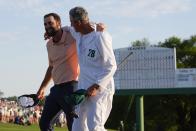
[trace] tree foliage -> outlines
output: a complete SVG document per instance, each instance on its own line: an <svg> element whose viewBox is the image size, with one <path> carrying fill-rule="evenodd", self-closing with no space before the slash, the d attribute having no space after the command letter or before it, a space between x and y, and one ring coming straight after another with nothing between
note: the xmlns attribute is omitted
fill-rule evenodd
<svg viewBox="0 0 196 131"><path fill-rule="evenodd" d="M177 67L180 68L195 68L196 66L196 35L194 36L192 36L188 39L182 40L179 38L174 36L169 38L164 41L166 42L159 42L159 46L161 47L176 48L177 63Z"/></svg>
<svg viewBox="0 0 196 131"><path fill-rule="evenodd" d="M17 101L17 96L12 96L10 97L5 98L9 101Z"/></svg>
<svg viewBox="0 0 196 131"><path fill-rule="evenodd" d="M138 40L131 42L132 47L139 46L141 46L146 47L150 45L150 43L148 39L146 38L141 39L143 40Z"/></svg>

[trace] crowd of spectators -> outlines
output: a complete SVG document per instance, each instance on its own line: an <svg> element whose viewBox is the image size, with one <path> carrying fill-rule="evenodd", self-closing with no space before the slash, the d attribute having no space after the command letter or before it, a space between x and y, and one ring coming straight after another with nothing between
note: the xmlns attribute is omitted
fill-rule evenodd
<svg viewBox="0 0 196 131"><path fill-rule="evenodd" d="M4 99L0 99L0 122L5 123L12 123L21 125L25 125L38 124L40 119L43 108L43 106L39 106L39 105L33 107L27 108L23 108L18 105L16 101L11 101ZM55 121L55 125L59 127L62 127L66 125L66 118L64 113L62 112L59 116L57 120Z"/></svg>
<svg viewBox="0 0 196 131"><path fill-rule="evenodd" d="M26 125L37 124L39 121L42 111L43 107L41 106L37 106L29 108L23 108L19 106L18 105L16 101L9 101L5 99L0 99L0 122L7 123L13 123L22 125Z"/></svg>

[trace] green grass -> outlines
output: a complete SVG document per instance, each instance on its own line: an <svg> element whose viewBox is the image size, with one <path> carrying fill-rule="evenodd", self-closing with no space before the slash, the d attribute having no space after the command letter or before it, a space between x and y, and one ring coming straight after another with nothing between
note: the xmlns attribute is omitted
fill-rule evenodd
<svg viewBox="0 0 196 131"><path fill-rule="evenodd" d="M4 123L0 123L0 131L40 131L38 125L25 126L13 124ZM59 128L55 127L55 131L68 131L67 128L63 127L64 128ZM110 131L115 131L113 130L107 130Z"/></svg>
<svg viewBox="0 0 196 131"><path fill-rule="evenodd" d="M25 126L13 124L4 123L0 123L0 131L40 131L39 127L38 126L38 125ZM63 128L56 128L55 126L55 131L68 131L65 127Z"/></svg>

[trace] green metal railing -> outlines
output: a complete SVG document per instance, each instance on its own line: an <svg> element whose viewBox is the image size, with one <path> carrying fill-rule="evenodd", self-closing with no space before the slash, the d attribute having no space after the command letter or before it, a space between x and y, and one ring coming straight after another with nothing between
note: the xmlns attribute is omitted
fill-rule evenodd
<svg viewBox="0 0 196 131"><path fill-rule="evenodd" d="M128 116L129 110L130 110L134 99L135 99L136 103L136 131L144 131L144 96L147 95L161 95L184 94L196 94L196 87L194 88L193 86L192 88L188 87L183 87L185 88L168 88L150 89L126 89L116 90L115 95L132 95L132 97L130 97L130 102L128 108L128 109L125 116ZM126 118L125 119L126 121Z"/></svg>

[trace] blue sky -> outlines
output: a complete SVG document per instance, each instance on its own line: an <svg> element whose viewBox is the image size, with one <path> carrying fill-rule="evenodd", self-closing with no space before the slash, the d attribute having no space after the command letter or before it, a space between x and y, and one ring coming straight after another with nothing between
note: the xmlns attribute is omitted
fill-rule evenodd
<svg viewBox="0 0 196 131"><path fill-rule="evenodd" d="M16 95L17 96L24 94L36 93L45 74L46 69L48 65L47 55L45 43L46 43L43 39L44 28L43 23L43 15L50 12L57 12L61 17L63 25L70 25L68 11L75 6L82 6L86 8L89 13L90 19L92 21L105 23L107 25L107 29L113 37L113 49L129 46L132 41L139 40L146 37L153 45L160 41L163 41L167 38L174 35L184 39L196 34L196 1L192 0L121 0L123 1L115 0L101 0L97 1L91 0L48 0L0 0L0 14L1 18L0 29L0 68L0 76L1 80L0 85L0 90L4 92L4 97Z"/></svg>

